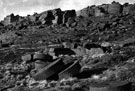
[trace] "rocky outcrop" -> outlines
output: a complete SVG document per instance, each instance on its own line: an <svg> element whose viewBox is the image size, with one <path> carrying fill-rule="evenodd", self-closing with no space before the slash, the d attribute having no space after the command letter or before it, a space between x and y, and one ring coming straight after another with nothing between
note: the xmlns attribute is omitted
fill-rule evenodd
<svg viewBox="0 0 135 91"><path fill-rule="evenodd" d="M135 14L135 4L131 4L125 3L123 6L123 14Z"/></svg>
<svg viewBox="0 0 135 91"><path fill-rule="evenodd" d="M63 20L62 16L63 14L60 8L56 9L52 11L55 18L52 22L54 24L62 24L62 18Z"/></svg>
<svg viewBox="0 0 135 91"><path fill-rule="evenodd" d="M68 11L64 11L63 18L63 24L67 23L68 19L74 17L76 17L76 11L74 10L66 10Z"/></svg>
<svg viewBox="0 0 135 91"><path fill-rule="evenodd" d="M111 2L113 3L109 5L108 8L108 13L113 14L121 14L122 12L122 5L117 2Z"/></svg>
<svg viewBox="0 0 135 91"><path fill-rule="evenodd" d="M126 4L122 5L116 2L111 3L113 4L106 4L95 6L91 6L86 8L81 11L80 16L76 16L75 11L73 10L62 11L59 9L50 10L39 14L28 15L20 20L16 24L14 23L7 26L1 25L0 30L0 66L0 91L12 91L11 88L22 87L29 87L33 91L38 91L40 87L41 90L50 91L54 90L54 88L58 91L64 91L58 88L72 88L65 91L98 91L102 90L107 91L115 90L121 88L122 89L129 86L124 83L120 81L127 80L125 81L135 82L135 44L135 29L134 4ZM92 84L92 82L97 82L97 84ZM115 83L111 83L112 80Z"/></svg>
<svg viewBox="0 0 135 91"><path fill-rule="evenodd" d="M95 12L94 7L96 6L92 6L90 7L89 5L88 7L83 9L79 11L77 11L77 16L80 16L89 17L94 15L94 10Z"/></svg>
<svg viewBox="0 0 135 91"><path fill-rule="evenodd" d="M48 24L48 25L52 24L52 20L55 19L52 12L50 11L46 11L42 13L41 12L39 19L39 20L41 23L42 24Z"/></svg>
<svg viewBox="0 0 135 91"><path fill-rule="evenodd" d="M7 25L14 23L19 21L20 17L21 16L17 15L15 16L12 12L12 14L7 16L7 17L4 18L4 24Z"/></svg>
<svg viewBox="0 0 135 91"><path fill-rule="evenodd" d="M96 16L101 16L105 15L105 10L104 9L100 7L101 8L96 8L95 11L95 16L98 17Z"/></svg>

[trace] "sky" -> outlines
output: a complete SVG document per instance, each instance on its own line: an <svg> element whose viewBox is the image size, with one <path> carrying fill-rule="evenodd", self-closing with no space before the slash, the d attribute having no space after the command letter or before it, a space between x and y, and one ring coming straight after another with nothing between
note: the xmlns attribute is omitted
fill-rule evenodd
<svg viewBox="0 0 135 91"><path fill-rule="evenodd" d="M3 20L4 17L12 13L21 15L21 16L25 16L29 14L31 15L35 12L39 13L47 10L57 8L61 8L63 10L68 10L72 9L79 10L88 6L93 5L97 5L105 3L108 3L106 4L113 2L111 1L115 1L113 0L0 0L0 20ZM122 3L122 4L126 2L133 3L135 3L135 0L115 0L116 1Z"/></svg>

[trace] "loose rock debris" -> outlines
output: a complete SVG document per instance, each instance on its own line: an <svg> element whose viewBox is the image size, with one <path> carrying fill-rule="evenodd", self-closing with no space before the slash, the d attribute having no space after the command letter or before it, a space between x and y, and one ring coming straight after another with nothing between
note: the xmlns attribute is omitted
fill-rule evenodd
<svg viewBox="0 0 135 91"><path fill-rule="evenodd" d="M135 5L126 3L123 5L115 1L110 4L104 4L96 6L89 6L79 11L71 10L62 11L60 8L46 11L38 14L38 13L24 17L12 14L8 16L2 21L0 23L0 63L1 61L0 70L0 91L21 91L19 90L28 91L91 91L134 91L135 85L135 62L134 64L135 56L134 58L135 50L135 34L134 30L135 18Z"/></svg>

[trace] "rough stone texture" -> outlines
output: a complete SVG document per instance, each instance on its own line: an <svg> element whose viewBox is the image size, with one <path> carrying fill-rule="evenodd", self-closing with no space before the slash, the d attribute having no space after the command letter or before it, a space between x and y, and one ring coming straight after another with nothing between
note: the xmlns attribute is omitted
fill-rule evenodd
<svg viewBox="0 0 135 91"><path fill-rule="evenodd" d="M125 3L123 6L123 14L135 14L135 9L134 11L135 7L135 4L133 4Z"/></svg>
<svg viewBox="0 0 135 91"><path fill-rule="evenodd" d="M113 3L109 5L108 8L108 13L115 14L120 14L122 11L122 5L117 2L111 2Z"/></svg>
<svg viewBox="0 0 135 91"><path fill-rule="evenodd" d="M92 7L88 7L81 10L77 12L77 16L81 16L88 17L94 15L94 7L96 6L90 6Z"/></svg>
<svg viewBox="0 0 135 91"><path fill-rule="evenodd" d="M98 16L103 16L105 12L103 8L96 8L95 10L95 14L96 18Z"/></svg>
<svg viewBox="0 0 135 91"><path fill-rule="evenodd" d="M0 41L1 39L0 48L0 91L12 91L12 88L21 87L25 87L34 91L82 91L90 91L90 83L95 82L99 83L103 83L113 81L117 81L119 82L125 80L132 82L133 90L135 87L135 54L135 27L134 4L119 4L115 2L111 4L105 4L94 6L90 6L81 10L76 12L81 14L77 17L74 10L61 11L60 9L56 9L43 12L39 14L37 13L23 17L18 21L12 23L8 25L4 25L4 21L0 21L3 25L0 26ZM82 70L77 76L73 77L72 76L68 79L63 79L67 77L63 75L62 80L58 80L58 74L66 69L70 66L72 62L74 62L80 58L79 63ZM43 56L38 56L33 60L28 62L24 62L25 60L20 59L26 54L35 54L35 52L43 53ZM62 59L59 65L54 65L58 59ZM37 79L39 79L42 81L35 81L33 77L35 74ZM70 73L76 73L75 70L70 70L69 74ZM54 49L58 49L55 56ZM30 56L25 59L30 60ZM60 70L57 73L57 69L62 69ZM49 54L48 56L45 54ZM79 67L76 68L79 69Z"/></svg>
<svg viewBox="0 0 135 91"><path fill-rule="evenodd" d="M4 24L7 25L12 23L15 22L19 21L19 17L20 19L19 15L15 16L13 15L15 14L12 14L10 15L5 18L4 19Z"/></svg>
<svg viewBox="0 0 135 91"><path fill-rule="evenodd" d="M31 61L32 61L33 57L32 59L32 54L28 54L23 56L22 55L21 60L26 62Z"/></svg>
<svg viewBox="0 0 135 91"><path fill-rule="evenodd" d="M63 24L65 24L68 20L70 17L76 17L76 13L75 10L66 10L68 11L64 11L63 18Z"/></svg>
<svg viewBox="0 0 135 91"><path fill-rule="evenodd" d="M67 79L76 75L80 72L81 67L79 63L79 61L77 61L75 62L67 68L61 72L59 74L59 79Z"/></svg>
<svg viewBox="0 0 135 91"><path fill-rule="evenodd" d="M33 78L36 80L44 80L56 74L63 69L65 65L64 64L62 60L61 59L54 61L54 62L47 66L38 71L37 73L33 75Z"/></svg>
<svg viewBox="0 0 135 91"><path fill-rule="evenodd" d="M131 90L130 85L130 83L125 81L126 82L123 81L121 82L116 82L108 83L108 85L101 84L97 84L97 85L92 87L91 85L90 90L91 91L124 91ZM97 86L97 87L96 88L96 86Z"/></svg>
<svg viewBox="0 0 135 91"><path fill-rule="evenodd" d="M55 18L52 22L54 23L52 24L62 24L62 20L63 18L62 17L63 13L59 7L58 9L54 9L52 12Z"/></svg>

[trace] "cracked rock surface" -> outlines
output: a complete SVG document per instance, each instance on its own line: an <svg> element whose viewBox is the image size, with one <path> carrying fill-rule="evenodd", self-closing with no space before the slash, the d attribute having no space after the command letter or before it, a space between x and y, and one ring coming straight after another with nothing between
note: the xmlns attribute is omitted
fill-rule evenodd
<svg viewBox="0 0 135 91"><path fill-rule="evenodd" d="M32 15L24 17L20 16L16 16L12 14L8 16L2 21L0 23L0 91L135 91L135 5L126 3L122 4L114 1L110 4L104 4L96 6L89 6L79 11L71 10L62 11L60 8L56 9L45 11L41 13L35 13Z"/></svg>

